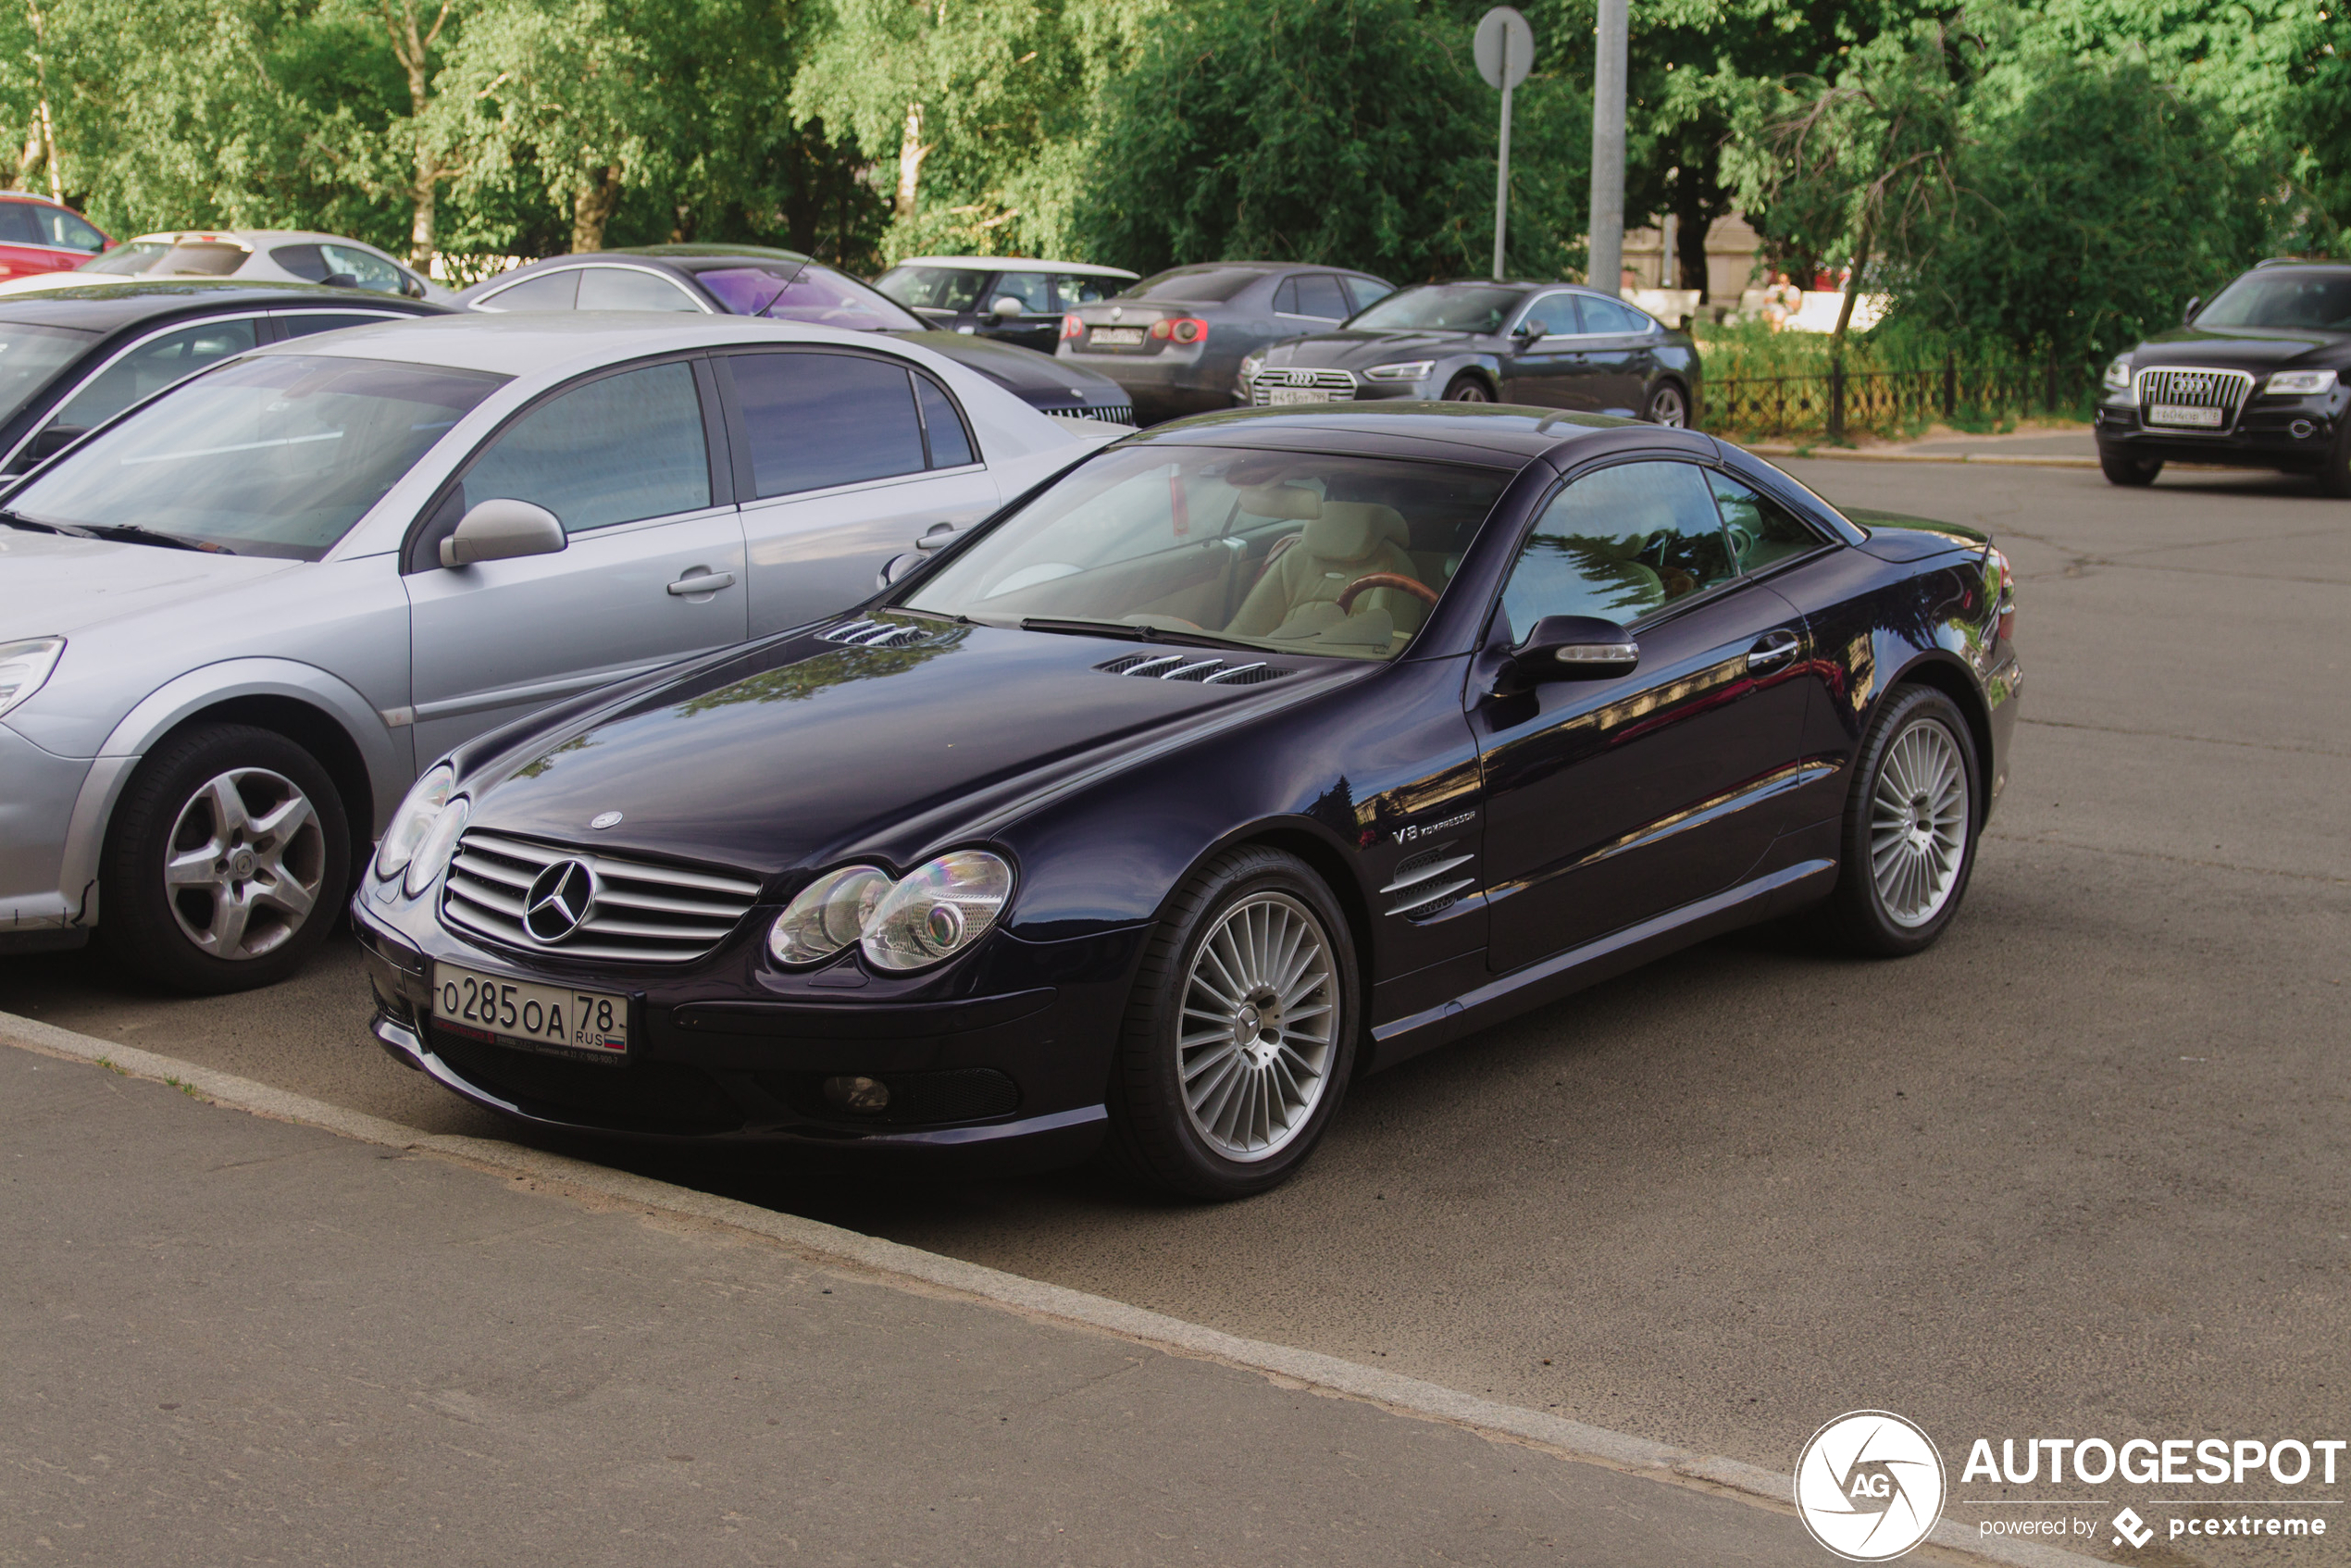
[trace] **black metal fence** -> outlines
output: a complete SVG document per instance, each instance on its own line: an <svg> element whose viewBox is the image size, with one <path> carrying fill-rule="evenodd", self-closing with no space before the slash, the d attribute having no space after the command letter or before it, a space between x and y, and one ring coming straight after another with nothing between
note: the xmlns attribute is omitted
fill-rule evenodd
<svg viewBox="0 0 2351 1568"><path fill-rule="evenodd" d="M2042 415L2085 415L2099 375L2096 367L2058 362L1964 361L1951 355L1939 366L1885 368L1860 362L1823 362L1818 370L1773 375L1709 376L1698 424L1713 433L1748 437L1814 435L1835 441L1854 433L1900 434L1935 422Z"/></svg>

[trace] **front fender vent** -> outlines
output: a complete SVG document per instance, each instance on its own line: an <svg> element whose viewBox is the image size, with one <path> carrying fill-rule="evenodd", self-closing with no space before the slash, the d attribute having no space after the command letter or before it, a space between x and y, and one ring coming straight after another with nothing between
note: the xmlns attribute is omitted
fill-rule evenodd
<svg viewBox="0 0 2351 1568"><path fill-rule="evenodd" d="M1213 655L1138 653L1123 656L1095 666L1105 673L1163 680L1233 686L1254 685L1288 677L1296 672L1260 661L1239 661Z"/></svg>
<svg viewBox="0 0 2351 1568"><path fill-rule="evenodd" d="M1438 914L1457 902L1460 894L1474 884L1476 877L1458 874L1475 858L1472 853L1451 854L1452 841L1445 841L1412 854L1399 865L1390 881L1379 890L1382 898L1392 900L1385 913L1391 916L1424 918Z"/></svg>
<svg viewBox="0 0 2351 1568"><path fill-rule="evenodd" d="M819 634L818 641L868 648L896 648L911 646L929 640L934 633L925 627L902 622L869 619L861 619Z"/></svg>

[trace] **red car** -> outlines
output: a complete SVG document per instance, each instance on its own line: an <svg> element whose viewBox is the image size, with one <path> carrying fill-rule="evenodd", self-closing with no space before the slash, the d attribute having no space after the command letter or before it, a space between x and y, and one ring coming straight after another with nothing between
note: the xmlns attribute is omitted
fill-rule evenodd
<svg viewBox="0 0 2351 1568"><path fill-rule="evenodd" d="M0 278L24 277L74 269L102 251L111 248L114 242L85 219L59 203L25 193L0 193Z"/></svg>

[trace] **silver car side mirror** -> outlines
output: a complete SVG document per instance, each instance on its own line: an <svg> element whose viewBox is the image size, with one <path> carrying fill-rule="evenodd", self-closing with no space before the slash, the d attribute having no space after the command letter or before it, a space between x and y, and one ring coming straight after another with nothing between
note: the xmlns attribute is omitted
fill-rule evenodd
<svg viewBox="0 0 2351 1568"><path fill-rule="evenodd" d="M990 308L991 315L1000 321L1014 319L1024 314L1025 306L1022 301L1016 297L1006 295L995 298Z"/></svg>
<svg viewBox="0 0 2351 1568"><path fill-rule="evenodd" d="M440 542L440 561L444 567L455 567L478 563L556 553L565 550L567 541L561 521L546 508L514 498L491 498L470 507L450 536Z"/></svg>

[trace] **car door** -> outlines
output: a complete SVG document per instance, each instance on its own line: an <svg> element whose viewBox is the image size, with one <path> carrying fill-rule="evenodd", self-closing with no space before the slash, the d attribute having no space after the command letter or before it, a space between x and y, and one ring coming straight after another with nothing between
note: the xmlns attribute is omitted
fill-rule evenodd
<svg viewBox="0 0 2351 1568"><path fill-rule="evenodd" d="M1650 317L1626 305L1595 294L1579 296L1585 333L1582 342L1581 379L1589 401L1576 405L1601 412L1636 416L1642 409L1656 325Z"/></svg>
<svg viewBox="0 0 2351 1568"><path fill-rule="evenodd" d="M1054 307L1050 276L1042 272L1007 272L998 275L977 303L977 334L1050 354L1054 352L1060 331L1060 314ZM997 302L1009 299L1019 304L1019 312L1008 317L995 315Z"/></svg>
<svg viewBox="0 0 2351 1568"><path fill-rule="evenodd" d="M573 692L744 639L747 622L744 549L722 457L705 423L716 395L705 364L683 358L602 372L545 397L488 440L432 506L404 563L411 612L416 752L421 763L484 729ZM552 511L564 526L566 548L552 554L447 568L439 565L438 544L470 506L499 496L528 501Z"/></svg>
<svg viewBox="0 0 2351 1568"><path fill-rule="evenodd" d="M1681 460L1635 459L1585 473L1561 488L1524 539L1499 609L1515 642L1546 615L1592 615L1627 625L1641 648L1637 668L1623 677L1549 682L1510 696L1472 685L1470 716L1486 775L1492 968L1512 970L1721 891L1742 878L1787 825L1791 795L1799 785L1809 684L1792 677L1805 664L1803 616L1763 583L1740 573L1703 467Z"/></svg>
<svg viewBox="0 0 2351 1568"><path fill-rule="evenodd" d="M892 356L845 350L781 348L736 352L718 357L749 563L751 635L757 636L807 622L864 600L877 590L878 570L891 558L989 516L1000 503L996 484L954 399L938 380Z"/></svg>
<svg viewBox="0 0 2351 1568"><path fill-rule="evenodd" d="M1530 301L1512 325L1510 340L1513 345L1500 357L1500 395L1503 402L1580 410L1593 406L1584 383L1583 330L1574 292L1562 290L1540 294ZM1541 327L1539 334L1526 329Z"/></svg>
<svg viewBox="0 0 2351 1568"><path fill-rule="evenodd" d="M0 201L0 277L38 275L53 272L78 263L81 258L62 263L57 259L38 226L32 203L21 201Z"/></svg>
<svg viewBox="0 0 2351 1568"><path fill-rule="evenodd" d="M6 473L24 472L100 423L188 376L256 346L262 340L265 316L254 313L169 325L138 338L103 363L7 460Z"/></svg>

